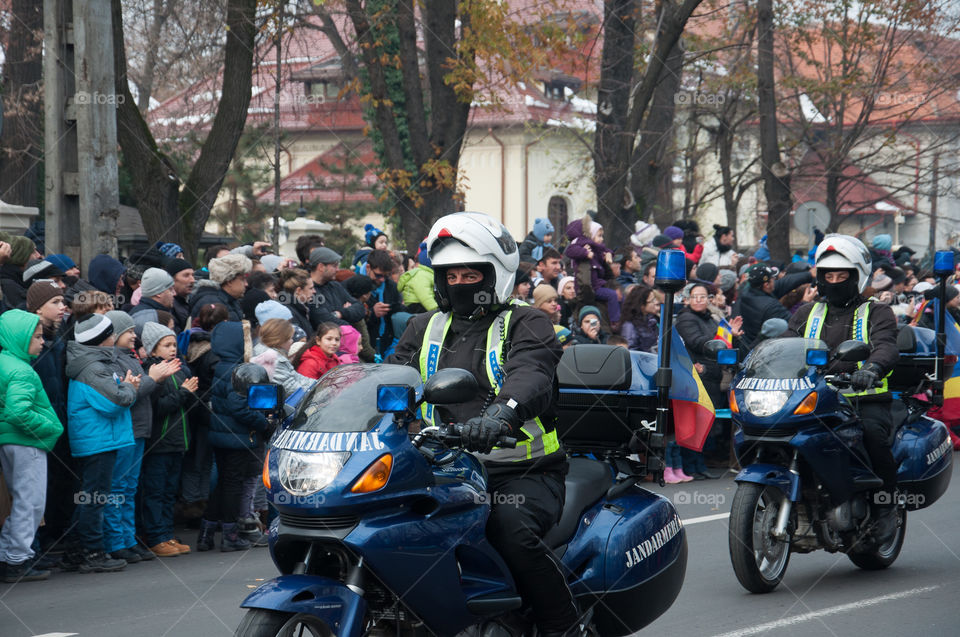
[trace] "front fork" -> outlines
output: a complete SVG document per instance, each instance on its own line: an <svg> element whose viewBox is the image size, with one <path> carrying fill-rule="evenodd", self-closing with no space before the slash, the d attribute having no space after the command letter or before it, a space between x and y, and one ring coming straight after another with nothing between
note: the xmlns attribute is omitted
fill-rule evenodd
<svg viewBox="0 0 960 637"><path fill-rule="evenodd" d="M782 493L780 505L775 525L770 534L777 540L784 541L788 540L787 528L792 508L792 502L786 493ZM788 470L794 475L799 476L798 465L798 450L795 449Z"/></svg>

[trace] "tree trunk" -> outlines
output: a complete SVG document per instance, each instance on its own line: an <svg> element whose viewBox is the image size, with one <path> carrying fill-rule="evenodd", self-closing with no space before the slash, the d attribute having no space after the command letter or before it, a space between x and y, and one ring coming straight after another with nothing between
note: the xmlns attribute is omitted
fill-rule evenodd
<svg viewBox="0 0 960 637"><path fill-rule="evenodd" d="M830 214L830 221L825 231L827 233L832 233L837 232L841 221L839 206L839 191L842 174L837 170L831 167L827 167L825 177L825 204Z"/></svg>
<svg viewBox="0 0 960 637"><path fill-rule="evenodd" d="M651 103L650 111L644 124L640 139L631 160L632 188L634 197L647 219L651 219L662 228L670 225L678 219L673 200L673 171L676 154L674 146L675 132L676 97L681 85L683 51L678 42L671 50L666 61L665 72L655 90ZM625 236L621 237L612 232L614 245L623 244L634 230L631 224Z"/></svg>
<svg viewBox="0 0 960 637"><path fill-rule="evenodd" d="M4 150L0 160L0 199L13 204L37 207L40 200L40 173L43 142L44 113L42 90L42 42L43 18L42 3L35 0L13 0L11 7L11 25L5 49L2 84L4 118L0 147Z"/></svg>
<svg viewBox="0 0 960 637"><path fill-rule="evenodd" d="M125 98L118 101L117 113L119 142L138 197L139 210L149 242L170 241L180 244L188 260L195 260L202 232L234 155L245 124L251 95L252 73L256 31L255 16L256 0L230 0L227 9L227 29L221 97L211 127L185 184L181 191L179 177L172 163L159 149L129 90L128 84L122 22L115 19L113 28L116 57L116 75L117 93ZM121 15L121 0L112 0L114 16Z"/></svg>
<svg viewBox="0 0 960 637"><path fill-rule="evenodd" d="M780 160L777 126L776 105L774 85L774 33L772 0L758 0L758 53L757 66L761 156L762 162L761 171L768 211L767 228L767 243L772 258L785 261L790 259L789 237L790 233L790 213L792 201L788 175Z"/></svg>

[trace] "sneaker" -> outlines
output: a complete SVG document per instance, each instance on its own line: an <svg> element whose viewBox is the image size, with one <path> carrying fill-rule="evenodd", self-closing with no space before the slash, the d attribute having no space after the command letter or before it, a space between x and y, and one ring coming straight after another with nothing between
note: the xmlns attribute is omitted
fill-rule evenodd
<svg viewBox="0 0 960 637"><path fill-rule="evenodd" d="M42 570L34 568L30 559L18 564L3 563L2 578L2 582L13 584L21 582L47 580L50 575L50 570Z"/></svg>
<svg viewBox="0 0 960 637"><path fill-rule="evenodd" d="M176 545L171 543L172 540L162 542L150 547L150 551L159 557L172 557L179 556L181 552Z"/></svg>
<svg viewBox="0 0 960 637"><path fill-rule="evenodd" d="M79 573L108 572L116 572L122 570L127 564L126 560L110 558L104 551L88 551L83 554L82 560L78 567Z"/></svg>
<svg viewBox="0 0 960 637"><path fill-rule="evenodd" d="M222 523L222 535L220 549L221 552L226 552L251 549L250 543L239 534L236 523Z"/></svg>
<svg viewBox="0 0 960 637"><path fill-rule="evenodd" d="M80 551L66 551L57 566L62 572L74 572L78 570L80 565L83 561L83 553Z"/></svg>
<svg viewBox="0 0 960 637"><path fill-rule="evenodd" d="M143 561L143 559L139 553L130 549L120 549L109 554L111 558L126 561L129 565Z"/></svg>
<svg viewBox="0 0 960 637"><path fill-rule="evenodd" d="M187 545L183 544L177 539L172 539L167 542L179 550L180 554L186 554L191 552L191 548Z"/></svg>
<svg viewBox="0 0 960 637"><path fill-rule="evenodd" d="M149 561L155 559L157 556L146 547L138 543L128 549L129 550L139 555L142 561Z"/></svg>
<svg viewBox="0 0 960 637"><path fill-rule="evenodd" d="M269 545L268 536L258 530L251 531L241 532L239 534L241 537L249 542L251 547L265 547Z"/></svg>

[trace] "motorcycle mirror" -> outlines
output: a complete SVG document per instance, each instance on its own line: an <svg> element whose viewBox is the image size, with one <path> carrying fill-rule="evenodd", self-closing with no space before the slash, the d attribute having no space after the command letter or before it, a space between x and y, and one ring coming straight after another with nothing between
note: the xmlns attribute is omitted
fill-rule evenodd
<svg viewBox="0 0 960 637"><path fill-rule="evenodd" d="M727 349L726 343L718 339L713 339L704 344L703 348L708 355L715 359L717 358L720 351Z"/></svg>
<svg viewBox="0 0 960 637"><path fill-rule="evenodd" d="M407 385L379 385L377 389L377 407L378 411L386 413L402 413L413 409L415 402L413 388Z"/></svg>
<svg viewBox="0 0 960 637"><path fill-rule="evenodd" d="M247 403L250 408L254 410L268 412L276 410L278 406L283 403L283 390L282 386L272 383L267 383L263 384L253 384L248 387L247 394Z"/></svg>
<svg viewBox="0 0 960 637"><path fill-rule="evenodd" d="M828 350L820 349L807 349L805 353L805 360L807 365L810 366L822 367L827 365L829 356Z"/></svg>
<svg viewBox="0 0 960 637"><path fill-rule="evenodd" d="M860 362L866 360L869 356L871 351L868 344L857 340L848 340L841 343L836 350L835 359L846 362Z"/></svg>
<svg viewBox="0 0 960 637"><path fill-rule="evenodd" d="M727 349L720 349L717 353L717 364L724 366L732 366L737 365L739 358L737 349L729 348Z"/></svg>
<svg viewBox="0 0 960 637"><path fill-rule="evenodd" d="M424 385L423 398L425 402L436 405L452 404L465 402L476 396L479 392L479 386L473 374L466 370L458 368L449 368L447 369L439 370L430 377Z"/></svg>

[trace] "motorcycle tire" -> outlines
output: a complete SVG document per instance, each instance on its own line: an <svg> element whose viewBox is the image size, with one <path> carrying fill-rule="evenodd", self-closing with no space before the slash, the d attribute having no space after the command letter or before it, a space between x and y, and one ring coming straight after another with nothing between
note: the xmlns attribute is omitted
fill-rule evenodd
<svg viewBox="0 0 960 637"><path fill-rule="evenodd" d="M291 637L295 635L305 637L335 637L329 628L321 621L311 616L261 609L249 609L235 632L233 637Z"/></svg>
<svg viewBox="0 0 960 637"><path fill-rule="evenodd" d="M900 522L895 536L884 545L872 549L872 550L859 552L853 551L848 552L849 559L858 567L865 570L881 570L892 565L899 555L904 542L907 516L905 509L899 509Z"/></svg>
<svg viewBox="0 0 960 637"><path fill-rule="evenodd" d="M779 585L786 571L790 555L790 541L780 542L769 537L769 532L775 523L776 512L783 493L777 488L750 483L740 483L733 500L729 521L728 538L730 557L737 579L744 588L753 593L769 593ZM763 541L767 542L765 555L763 547L757 548ZM772 548L775 559L769 559Z"/></svg>

